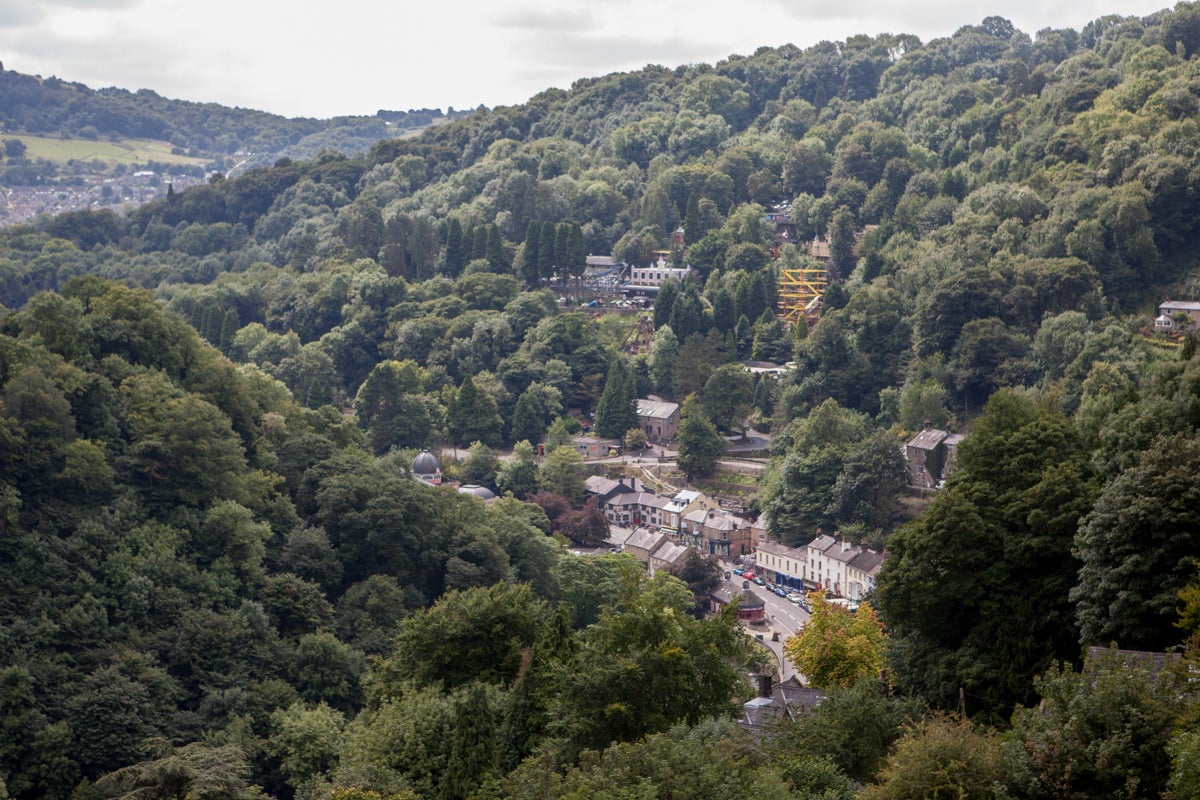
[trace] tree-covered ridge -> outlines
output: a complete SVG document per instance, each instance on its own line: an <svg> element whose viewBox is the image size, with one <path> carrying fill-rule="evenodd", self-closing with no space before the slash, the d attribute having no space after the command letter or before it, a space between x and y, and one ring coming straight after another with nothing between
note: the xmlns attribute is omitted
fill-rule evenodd
<svg viewBox="0 0 1200 800"><path fill-rule="evenodd" d="M239 154L229 165L248 159L253 164L271 164L279 157L312 158L325 147L347 153L364 152L379 140L458 118L469 112L434 109L399 111L380 110L373 116L340 117L331 119L289 118L255 110L168 99L147 88L133 92L113 87L94 90L80 83L19 73L0 67L0 123L7 133L23 133L85 138L127 138L163 140L189 155L220 160Z"/></svg>
<svg viewBox="0 0 1200 800"><path fill-rule="evenodd" d="M347 770L375 774L381 735L395 754L390 703L419 695L456 735L471 736L454 715L514 714L507 758L514 765L548 735L569 754L727 711L746 655L732 615L708 622L691 617L694 599L684 583L664 574L648 580L623 557L600 559L585 570L569 561L542 508L510 498L486 506L475 497L413 481L403 454L373 459L354 420L329 406L309 411L262 371L234 365L143 291L87 277L68 282L61 294L42 293L0 325L0 598L0 696L5 732L0 750L0 786L12 797L65 797L94 780L102 793L183 774L237 788L249 777L283 796L343 759ZM420 727L411 734L440 754L419 765L396 761L390 782L461 797L483 777L440 727ZM592 659L669 684L695 700L679 708L655 684L584 677ZM594 704L624 702L629 712L605 723L594 712ZM539 721L552 715L559 727L547 732ZM341 740L344 727L350 751L321 737ZM585 636L569 621L593 623Z"/></svg>
<svg viewBox="0 0 1200 800"><path fill-rule="evenodd" d="M1160 650L1196 640L1196 344L1142 336L1154 300L1197 293L1192 246L1196 7L1184 4L1143 19L1105 17L1079 31L1020 32L998 17L927 44L900 35L773 49L708 65L603 76L350 157L331 153L217 180L129 214L68 214L0 236L2 528L4 731L0 773L14 797L117 795L182 774L237 797L260 786L278 797L828 796L919 797L950 790L967 797L1188 796L1195 793L1195 705L1189 687L1118 654L1082 663L1083 644ZM742 653L730 618L698 623L685 585L661 573L648 581L618 556L566 557L554 531L581 543L602 540L605 520L582 500L583 461L569 443L584 419L606 434L629 434L629 400L653 392L685 404L680 462L697 478L712 470L726 436L750 423L773 434L770 465L754 505L788 546L829 530L891 550L873 602L887 628L887 696L876 681L837 690L810 714L752 741L728 725ZM571 309L589 251L647 265L658 250L697 273L658 292L648 348L632 347L634 318ZM832 276L817 325L789 328L777 317L778 271L814 265L802 248L776 242L763 210L790 200L789 242L827 234ZM900 501L910 479L900 446L925 425L966 431L952 476L920 513ZM453 476L513 495L492 504L419 485L405 475L420 447L470 446ZM748 377L737 360L794 361L780 378ZM967 729L961 711L1005 730ZM921 718L924 703L961 716Z"/></svg>

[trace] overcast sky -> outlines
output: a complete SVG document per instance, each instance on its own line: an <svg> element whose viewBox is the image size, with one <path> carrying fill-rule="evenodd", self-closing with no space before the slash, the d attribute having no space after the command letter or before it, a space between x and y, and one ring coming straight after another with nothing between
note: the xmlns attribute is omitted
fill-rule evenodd
<svg viewBox="0 0 1200 800"><path fill-rule="evenodd" d="M714 63L731 54L749 54L759 47L791 43L803 49L822 40L840 41L856 34L911 33L926 42L991 15L1003 16L1032 37L1043 27L1078 28L1105 14L1145 15L1174 4L1163 0L911 0L905 3L865 0L469 0L415 3L411 0L187 0L0 0L0 59L6 69L84 83L90 87L147 88L167 97L264 110L289 116L326 117L389 110L510 105L520 103L549 86L568 88L573 80L657 64Z"/></svg>

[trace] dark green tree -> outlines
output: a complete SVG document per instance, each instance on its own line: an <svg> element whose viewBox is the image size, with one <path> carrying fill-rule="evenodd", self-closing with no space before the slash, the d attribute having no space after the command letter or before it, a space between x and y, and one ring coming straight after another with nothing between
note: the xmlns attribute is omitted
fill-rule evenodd
<svg viewBox="0 0 1200 800"><path fill-rule="evenodd" d="M1162 796L1171 769L1167 743L1182 710L1170 670L1151 672L1113 651L1103 652L1089 658L1081 673L1059 664L1036 678L1039 705L1017 709L1012 718L1012 730L1004 745L1005 774L1001 781L1007 795L1015 798Z"/></svg>
<svg viewBox="0 0 1200 800"><path fill-rule="evenodd" d="M497 741L496 721L490 697L483 684L475 683L457 702L449 734L449 754L439 793L440 800L464 800L490 776L496 771Z"/></svg>
<svg viewBox="0 0 1200 800"><path fill-rule="evenodd" d="M476 441L471 444L466 457L459 466L460 475L463 483L495 488L498 467L499 463L494 451L482 442Z"/></svg>
<svg viewBox="0 0 1200 800"><path fill-rule="evenodd" d="M485 256L492 272L499 274L508 274L511 270L511 264L503 243L499 228L495 225L488 225L487 230L487 236L485 248Z"/></svg>
<svg viewBox="0 0 1200 800"><path fill-rule="evenodd" d="M538 490L536 452L532 444L527 440L520 440L515 444L510 458L501 463L496 473L496 487L501 492L511 492L518 499L522 499Z"/></svg>
<svg viewBox="0 0 1200 800"><path fill-rule="evenodd" d="M444 273L450 277L454 278L460 275L465 264L463 242L463 230L460 222L456 217L452 217L447 224L444 261Z"/></svg>
<svg viewBox="0 0 1200 800"><path fill-rule="evenodd" d="M1160 650L1177 645L1183 637L1175 625L1183 605L1178 594L1196 573L1195 561L1200 543L1200 524L1194 510L1200 506L1200 487L1189 477L1200 464L1200 443L1191 433L1158 437L1141 455L1139 462L1107 483L1089 513L1081 521L1073 555L1082 562L1077 584L1072 590L1083 643L1103 645L1115 640L1121 647Z"/></svg>
<svg viewBox="0 0 1200 800"><path fill-rule="evenodd" d="M456 443L465 444L478 441L491 446L498 446L502 421L496 409L496 405L491 397L477 388L472 378L468 375L462 382L448 412L448 427Z"/></svg>
<svg viewBox="0 0 1200 800"><path fill-rule="evenodd" d="M531 220L527 227L524 243L521 270L521 276L529 287L538 285L541 274L539 266L539 248L542 224L535 220Z"/></svg>
<svg viewBox="0 0 1200 800"><path fill-rule="evenodd" d="M754 392L754 378L738 363L719 366L707 379L702 392L702 406L706 415L716 426L719 431L728 434L745 430L745 419L751 410Z"/></svg>
<svg viewBox="0 0 1200 800"><path fill-rule="evenodd" d="M718 459L725 453L726 441L720 434L717 428L705 415L695 395L690 395L683 403L676 441L678 449L677 464L690 481L694 477L701 478L710 475L716 468Z"/></svg>
<svg viewBox="0 0 1200 800"><path fill-rule="evenodd" d="M507 685L516 677L521 666L522 650L535 642L540 619L547 613L543 602L535 598L528 584L498 583L490 587L448 592L432 606L404 620L396 637L392 656L378 665L376 672L380 686L398 688L406 681L414 680L421 684L437 686L446 691L477 681Z"/></svg>
<svg viewBox="0 0 1200 800"><path fill-rule="evenodd" d="M638 426L635 402L635 383L626 366L623 357L617 355L611 362L604 388L595 412L595 431L599 437L614 439L622 439L628 430Z"/></svg>
<svg viewBox="0 0 1200 800"><path fill-rule="evenodd" d="M587 246L581 226L577 223L571 223L569 227L565 247L565 256L564 267L571 277L577 279L582 276L586 267L586 261L588 253Z"/></svg>
<svg viewBox="0 0 1200 800"><path fill-rule="evenodd" d="M545 413L544 407L536 390L530 388L521 393L515 406L510 427L510 439L514 441L526 440L532 443L540 442L546 428Z"/></svg>
<svg viewBox="0 0 1200 800"><path fill-rule="evenodd" d="M651 381L656 391L669 397L674 395L674 374L679 358L680 343L669 326L656 327L650 355L650 365Z"/></svg>
<svg viewBox="0 0 1200 800"><path fill-rule="evenodd" d="M538 273L543 280L549 280L554 274L556 266L555 253L555 227L553 223L543 222L540 230L537 249L537 255Z"/></svg>
<svg viewBox="0 0 1200 800"><path fill-rule="evenodd" d="M1071 550L1080 518L1091 505L1094 489L1088 464L1073 425L1059 413L1009 389L995 393L960 449L954 477L922 516L889 538L890 557L881 571L876 597L883 617L892 632L891 658L897 683L947 709L955 705L960 687L981 699L982 711L1002 719L1015 703L1031 701L1031 681L1054 661L1074 658L1079 650L1069 594L1079 568Z"/></svg>
<svg viewBox="0 0 1200 800"><path fill-rule="evenodd" d="M633 742L650 733L661 732L677 722L697 723L708 716L725 714L743 681L739 667L746 657L746 645L731 610L706 620L695 620L688 612L694 601L688 586L663 571L648 579L637 566L629 564L618 601L584 632L579 651L558 675L556 698L551 711L551 731L564 738L571 750L605 747L612 742ZM636 675L638 680L619 680L618 675Z"/></svg>

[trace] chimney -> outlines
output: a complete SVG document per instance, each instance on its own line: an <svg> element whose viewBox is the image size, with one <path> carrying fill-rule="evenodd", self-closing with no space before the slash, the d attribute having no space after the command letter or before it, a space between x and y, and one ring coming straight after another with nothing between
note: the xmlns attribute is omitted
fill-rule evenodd
<svg viewBox="0 0 1200 800"><path fill-rule="evenodd" d="M931 420L927 418L927 419L924 420L923 425L923 429L928 430L931 428Z"/></svg>
<svg viewBox="0 0 1200 800"><path fill-rule="evenodd" d="M757 696L762 697L772 697L772 678L770 675L756 674L752 676L756 684Z"/></svg>

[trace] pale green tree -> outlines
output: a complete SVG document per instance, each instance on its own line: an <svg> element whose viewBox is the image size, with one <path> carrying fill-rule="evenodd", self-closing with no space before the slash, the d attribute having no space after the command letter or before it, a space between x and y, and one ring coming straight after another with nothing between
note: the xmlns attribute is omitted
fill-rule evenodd
<svg viewBox="0 0 1200 800"><path fill-rule="evenodd" d="M815 592L808 595L813 608L810 621L783 644L784 654L807 679L810 685L820 688L848 687L863 679L878 676L883 667L887 641L883 627L870 603L863 601L855 612L830 603L823 593Z"/></svg>

